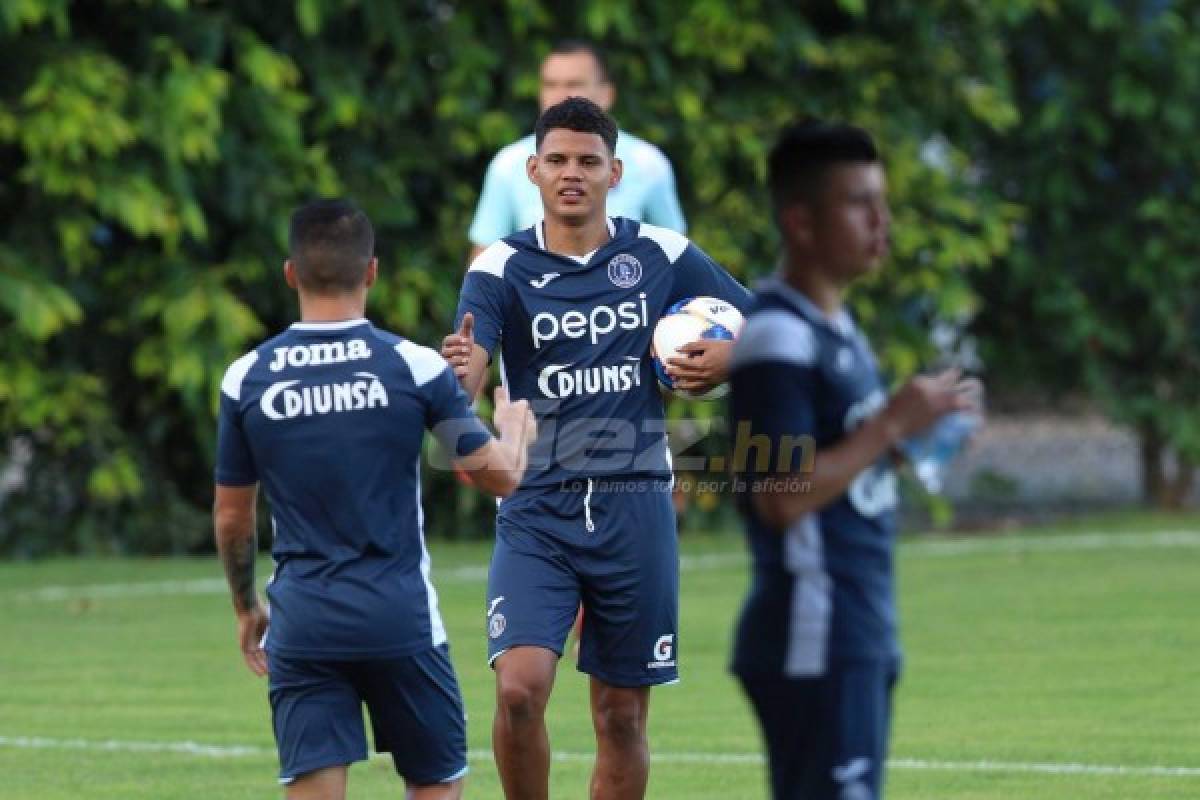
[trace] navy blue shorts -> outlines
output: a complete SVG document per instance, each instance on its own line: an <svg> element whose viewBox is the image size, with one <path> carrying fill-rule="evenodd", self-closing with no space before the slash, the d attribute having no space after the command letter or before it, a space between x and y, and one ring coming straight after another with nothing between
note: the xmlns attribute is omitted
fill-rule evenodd
<svg viewBox="0 0 1200 800"><path fill-rule="evenodd" d="M865 661L839 664L820 678L790 678L770 676L738 676L758 718L766 743L773 800L877 800L881 798L891 712L891 697L898 673L897 661Z"/></svg>
<svg viewBox="0 0 1200 800"><path fill-rule="evenodd" d="M501 502L497 517L496 540L489 571L487 621L490 664L508 648L525 645L545 647L560 655L581 603L584 609L578 668L609 685L619 687L646 686L677 681L678 557L677 537L669 481L649 478L596 479L522 490Z"/></svg>
<svg viewBox="0 0 1200 800"><path fill-rule="evenodd" d="M397 772L413 787L453 781L467 773L465 710L446 644L411 656L384 660L334 661L286 658L269 652L269 693L275 737L280 759L280 783L287 784L309 772L363 760L368 756L362 712L364 702L369 711L376 751L391 753Z"/></svg>

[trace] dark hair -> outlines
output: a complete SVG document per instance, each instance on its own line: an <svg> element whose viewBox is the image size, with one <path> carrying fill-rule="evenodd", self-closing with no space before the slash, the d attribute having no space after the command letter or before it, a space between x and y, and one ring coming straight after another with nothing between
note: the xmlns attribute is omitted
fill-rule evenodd
<svg viewBox="0 0 1200 800"><path fill-rule="evenodd" d="M547 133L554 129L566 129L578 132L595 134L600 136L611 153L615 152L618 131L616 123L611 116L592 101L578 97L570 97L546 109L539 117L535 126L535 145L539 150Z"/></svg>
<svg viewBox="0 0 1200 800"><path fill-rule="evenodd" d="M831 166L847 163L867 164L879 162L879 155L871 136L863 129L842 123L805 120L786 127L780 134L768 157L767 181L773 206L776 212L798 201L811 201L816 199L827 171Z"/></svg>
<svg viewBox="0 0 1200 800"><path fill-rule="evenodd" d="M366 214L348 201L332 199L310 202L292 213L289 231L289 257L295 266L298 282L306 289L323 293L335 293L351 291L362 285L368 265L374 255L374 231Z"/></svg>
<svg viewBox="0 0 1200 800"><path fill-rule="evenodd" d="M611 80L606 57L603 53L594 43L580 39L563 39L554 43L548 55L570 55L584 53L591 55L596 63L599 73L600 82L607 83Z"/></svg>

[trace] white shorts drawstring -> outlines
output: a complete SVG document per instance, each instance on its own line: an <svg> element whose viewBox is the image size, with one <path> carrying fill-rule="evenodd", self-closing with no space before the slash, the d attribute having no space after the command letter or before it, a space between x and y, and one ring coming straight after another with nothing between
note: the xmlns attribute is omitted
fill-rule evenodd
<svg viewBox="0 0 1200 800"><path fill-rule="evenodd" d="M587 478L587 488L584 499L585 525L586 531L590 533L594 532L595 528L592 518L590 504L593 488L593 479Z"/></svg>

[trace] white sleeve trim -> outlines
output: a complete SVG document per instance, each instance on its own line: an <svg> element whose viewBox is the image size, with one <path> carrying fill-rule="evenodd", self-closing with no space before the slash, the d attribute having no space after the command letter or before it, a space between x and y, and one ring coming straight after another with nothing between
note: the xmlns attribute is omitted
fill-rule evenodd
<svg viewBox="0 0 1200 800"><path fill-rule="evenodd" d="M817 361L817 340L811 325L800 317L782 310L772 310L750 315L734 345L731 367L735 369L754 363L768 361L781 362L798 366L813 366Z"/></svg>
<svg viewBox="0 0 1200 800"><path fill-rule="evenodd" d="M258 360L258 352L252 351L233 362L226 371L221 384L221 391L235 401L239 400L242 384L248 372Z"/></svg>
<svg viewBox="0 0 1200 800"><path fill-rule="evenodd" d="M470 265L469 271L481 271L502 278L505 266L509 258L516 252L514 248L502 241L497 241L485 249Z"/></svg>
<svg viewBox="0 0 1200 800"><path fill-rule="evenodd" d="M674 264L686 249L690 239L675 231L643 222L639 226L638 236L652 239L661 248L668 258L669 263Z"/></svg>
<svg viewBox="0 0 1200 800"><path fill-rule="evenodd" d="M417 387L421 387L440 375L448 366L447 362L434 350L404 340L395 346L395 350L405 361L412 375Z"/></svg>

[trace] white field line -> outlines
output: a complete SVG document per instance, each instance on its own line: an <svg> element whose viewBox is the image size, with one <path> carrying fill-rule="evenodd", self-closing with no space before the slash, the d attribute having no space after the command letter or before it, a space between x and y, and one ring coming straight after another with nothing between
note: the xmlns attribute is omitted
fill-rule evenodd
<svg viewBox="0 0 1200 800"><path fill-rule="evenodd" d="M1118 550L1188 549L1200 548L1200 531L1179 530L1150 533L1089 533L1046 536L981 536L977 538L915 541L901 543L900 552L907 557L951 557L960 555L1042 553ZM84 585L54 585L0 595L0 600L19 602L52 602L79 599L105 599L152 596L225 594L228 590L226 582L219 578L204 578L124 583L120 582ZM685 572L714 570L745 563L748 556L740 551L681 556L680 567ZM487 565L464 565L443 569L434 568L433 577L435 585L441 582L481 582L487 578Z"/></svg>
<svg viewBox="0 0 1200 800"><path fill-rule="evenodd" d="M893 758L888 761L889 769L965 772L993 772L1104 776L1142 776L1200 778L1200 767L1112 765L1073 763L1011 762L989 760L963 761ZM114 740L64 739L45 737L0 736L0 747L34 750L74 750L78 751L179 754L220 759L253 758L275 758L275 750L269 747L248 745L209 745L190 741L168 742ZM655 763L678 764L760 765L764 763L763 755L755 753L656 752L651 755ZM594 754L586 752L559 752L552 753L553 760L560 762L592 762ZM488 750L470 750L467 757L473 762L492 762L493 756ZM375 757L388 757L376 753Z"/></svg>
<svg viewBox="0 0 1200 800"><path fill-rule="evenodd" d="M6 599L18 602L54 602L78 599L101 599L174 595L198 595L223 594L229 591L226 581L221 578L203 578L156 581L71 585L50 585L24 591L0 595L0 599ZM680 567L685 571L700 571L718 569L743 563L747 560L745 553L733 552L681 556ZM487 579L488 565L468 565L439 569L434 565L432 577L435 585L444 582L482 582Z"/></svg>
<svg viewBox="0 0 1200 800"><path fill-rule="evenodd" d="M925 539L901 545L901 553L913 556L951 556L969 554L1012 554L1030 552L1071 552L1105 550L1145 550L1169 548L1200 548L1200 531L1179 530L1148 533L1089 533L1046 536L981 536L977 538L936 540Z"/></svg>

